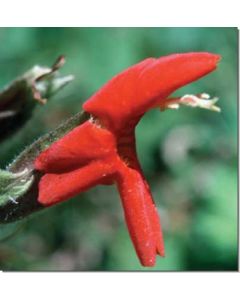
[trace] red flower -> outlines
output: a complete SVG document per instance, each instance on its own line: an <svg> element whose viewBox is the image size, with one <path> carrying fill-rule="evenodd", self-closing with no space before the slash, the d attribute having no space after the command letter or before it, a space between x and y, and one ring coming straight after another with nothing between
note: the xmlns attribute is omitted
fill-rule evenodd
<svg viewBox="0 0 240 300"><path fill-rule="evenodd" d="M154 266L157 253L164 257L164 248L162 232L156 206L153 201L149 187L144 177L137 158L135 142L135 127L143 115L150 109L157 106L164 108L181 103L206 107L204 97L189 96L177 99L177 98L168 99L169 95L177 89L201 77L214 70L220 58L218 55L207 53L188 53L171 55L157 59L149 58L129 68L113 78L83 105L83 109L92 115L90 119L67 134L40 154L35 161L35 169L45 172L39 184L39 194L38 201L47 206L66 200L98 184L111 184L116 183L121 197L128 229L140 261L145 266ZM211 101L211 109L216 108Z"/></svg>

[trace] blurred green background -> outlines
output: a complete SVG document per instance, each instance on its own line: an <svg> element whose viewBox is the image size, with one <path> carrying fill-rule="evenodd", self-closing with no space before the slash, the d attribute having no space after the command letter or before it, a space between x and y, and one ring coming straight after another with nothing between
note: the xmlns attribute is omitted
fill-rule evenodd
<svg viewBox="0 0 240 300"><path fill-rule="evenodd" d="M217 71L194 83L177 91L177 95L205 92L220 98L219 105L222 110L221 114L199 109L183 108L175 111L169 110L162 113L156 110L148 112L137 127L137 147L143 170L150 185L161 216L165 239L166 257L157 259L157 263L153 270L237 270L237 249L237 79L238 32L236 28L1 28L0 32L0 63L1 69L0 88L36 64L51 65L59 54L65 54L67 61L62 73L74 75L76 79L44 106L38 106L31 120L16 134L0 146L0 168L4 167L28 145L38 137L54 128L64 120L81 109L81 104L115 74L139 61L151 56L156 57L176 52L207 51L222 55L222 60ZM33 215L25 221L0 226L0 269L8 270L150 270L140 266L127 231L118 194L114 186L99 186L71 200Z"/></svg>

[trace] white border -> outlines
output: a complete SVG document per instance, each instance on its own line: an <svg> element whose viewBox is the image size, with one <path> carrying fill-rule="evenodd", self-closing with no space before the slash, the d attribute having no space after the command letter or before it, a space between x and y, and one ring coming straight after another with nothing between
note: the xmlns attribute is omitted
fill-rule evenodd
<svg viewBox="0 0 240 300"><path fill-rule="evenodd" d="M239 273L233 273L159 273L155 272L149 273L136 273L132 272L130 273L34 273L12 273L5 274L1 281L1 299L22 299L26 300L31 299L37 300L50 299L64 300L69 299L94 299L115 300L132 299L136 300L175 299L193 300L214 299L222 300L231 299L239 299L240 292L239 289Z"/></svg>
<svg viewBox="0 0 240 300"><path fill-rule="evenodd" d="M238 1L234 0L222 1L212 0L169 0L165 1L161 0L149 0L145 1L137 0L83 0L54 1L46 0L22 0L20 1L6 0L1 1L0 18L0 26L59 26L118 26L163 26L167 27L196 26L211 26L236 27L239 22L239 16Z"/></svg>
<svg viewBox="0 0 240 300"><path fill-rule="evenodd" d="M196 300L201 299L237 299L240 292L239 283L239 274L235 273L170 273L42 273L0 273L0 299L39 299L43 300L48 299L122 299L154 299L192 299ZM92 26L134 26L151 27L160 26L183 27L206 26L237 27L240 19L236 0L220 1L203 0L199 1L194 0L164 1L159 0L137 1L124 0L118 1L110 1L102 0L94 1L90 0L46 1L23 0L19 1L3 0L1 4L0 15L0 26L4 27L25 26L70 26Z"/></svg>

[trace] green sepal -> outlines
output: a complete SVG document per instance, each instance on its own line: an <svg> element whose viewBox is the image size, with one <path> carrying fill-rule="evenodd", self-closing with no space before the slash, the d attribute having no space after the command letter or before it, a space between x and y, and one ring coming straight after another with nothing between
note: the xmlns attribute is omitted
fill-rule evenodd
<svg viewBox="0 0 240 300"><path fill-rule="evenodd" d="M13 173L5 170L0 170L0 206L2 206L9 202L11 202L17 205L18 203L18 199L28 191L33 181L33 175L26 169L22 171L17 173Z"/></svg>

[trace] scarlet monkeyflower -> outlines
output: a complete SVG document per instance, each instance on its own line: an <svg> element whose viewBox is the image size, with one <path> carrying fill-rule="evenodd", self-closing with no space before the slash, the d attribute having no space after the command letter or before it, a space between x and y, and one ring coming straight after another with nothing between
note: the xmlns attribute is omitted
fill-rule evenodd
<svg viewBox="0 0 240 300"><path fill-rule="evenodd" d="M215 69L220 58L219 55L204 52L175 54L159 58L148 58L122 72L113 78L83 104L83 110L91 114L91 118L77 127L55 142L38 156L35 162L35 169L42 171L44 174L40 180L38 201L46 207L68 199L98 184L116 184L122 200L127 226L138 256L143 266L154 266L157 254L164 257L164 248L163 237L158 214L148 185L145 179L137 158L135 139L135 127L143 115L149 110L156 107L163 109L170 108L176 108L181 104L193 106L198 106L214 110L219 110L214 104L217 99L207 100L208 94L202 94L197 96L189 95L179 98L168 98L175 90L207 74Z"/></svg>

